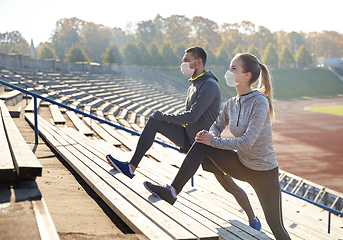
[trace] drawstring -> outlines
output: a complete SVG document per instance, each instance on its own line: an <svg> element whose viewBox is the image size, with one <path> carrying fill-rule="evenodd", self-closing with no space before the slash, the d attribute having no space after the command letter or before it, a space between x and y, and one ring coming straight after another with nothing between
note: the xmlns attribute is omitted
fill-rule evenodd
<svg viewBox="0 0 343 240"><path fill-rule="evenodd" d="M241 101L240 103L241 98L240 95L238 100L239 104L239 112L237 122L237 128L239 124L239 120L241 112Z"/></svg>

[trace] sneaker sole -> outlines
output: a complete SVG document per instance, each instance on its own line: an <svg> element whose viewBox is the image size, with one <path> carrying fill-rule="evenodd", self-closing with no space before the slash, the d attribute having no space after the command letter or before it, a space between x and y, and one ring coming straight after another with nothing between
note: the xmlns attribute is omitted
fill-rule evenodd
<svg viewBox="0 0 343 240"><path fill-rule="evenodd" d="M110 156L109 158L107 154L106 159L107 161L112 168L113 166L113 168L121 173L123 172L111 161Z"/></svg>

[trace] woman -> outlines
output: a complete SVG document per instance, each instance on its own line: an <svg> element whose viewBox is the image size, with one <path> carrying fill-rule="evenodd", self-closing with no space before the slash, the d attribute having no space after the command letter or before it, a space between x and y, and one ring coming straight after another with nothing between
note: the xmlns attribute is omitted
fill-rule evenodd
<svg viewBox="0 0 343 240"><path fill-rule="evenodd" d="M278 175L278 165L272 143L271 119L273 118L272 91L271 81L269 72L265 65L260 63L256 57L250 54L237 54L231 62L230 68L224 76L228 85L236 88L238 95L229 100L211 127L209 131L202 130L195 136L195 142L185 158L183 163L171 186L164 187L152 184L149 182L144 182L145 187L152 193L169 202L173 201L186 183L195 173L201 162L204 157L209 157L222 171L235 178L249 183L255 190L263 209L267 222L271 229L276 239L291 239L284 227L282 218L281 197L281 193ZM235 138L221 138L220 135L227 125ZM260 78L259 86L256 90L251 87Z"/></svg>

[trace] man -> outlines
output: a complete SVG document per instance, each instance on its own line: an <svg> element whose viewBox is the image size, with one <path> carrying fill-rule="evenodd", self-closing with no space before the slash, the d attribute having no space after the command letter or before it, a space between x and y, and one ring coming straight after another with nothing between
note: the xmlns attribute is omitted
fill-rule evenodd
<svg viewBox="0 0 343 240"><path fill-rule="evenodd" d="M185 111L178 114L165 114L159 111L154 111L146 125L139 139L134 155L129 163L124 163L114 159L111 155L107 155L107 160L112 167L123 173L130 178L134 178L134 173L140 161L153 143L156 133L158 132L165 136L181 148L181 152L186 153L193 143L196 135L199 131L204 129L208 130L219 114L221 98L218 80L210 71L205 70L207 55L205 51L202 47L191 47L186 50L182 59L181 70L185 76L189 77L192 83L188 89L185 107Z"/></svg>
<svg viewBox="0 0 343 240"><path fill-rule="evenodd" d="M130 162L122 162L114 158L110 155L106 156L108 163L117 170L130 178L134 178L134 173L139 163L145 154L152 145L156 134L158 132L170 139L175 144L181 149L181 152L186 153L194 143L196 134L202 130L208 130L219 114L221 99L220 91L217 78L209 71L204 70L207 58L207 52L201 47L196 46L186 49L180 68L185 77L190 77L191 86L188 88L184 112L176 114L168 114L158 111L154 111L146 125L140 137L134 154ZM248 199L244 191L236 185L230 177L226 175L212 162L210 158L205 157L201 163L204 170L214 173L217 179L224 188L235 196L238 202L246 212L250 220L254 221L255 217ZM173 204L176 200L176 195L170 198L169 204ZM258 227L254 228L260 230L260 222Z"/></svg>

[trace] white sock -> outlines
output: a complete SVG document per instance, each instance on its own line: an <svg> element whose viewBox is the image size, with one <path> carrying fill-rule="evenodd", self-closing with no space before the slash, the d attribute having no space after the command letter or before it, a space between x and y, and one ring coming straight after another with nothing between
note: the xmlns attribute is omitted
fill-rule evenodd
<svg viewBox="0 0 343 240"><path fill-rule="evenodd" d="M171 186L170 185L170 189L173 197L176 199L177 197L175 189Z"/></svg>

